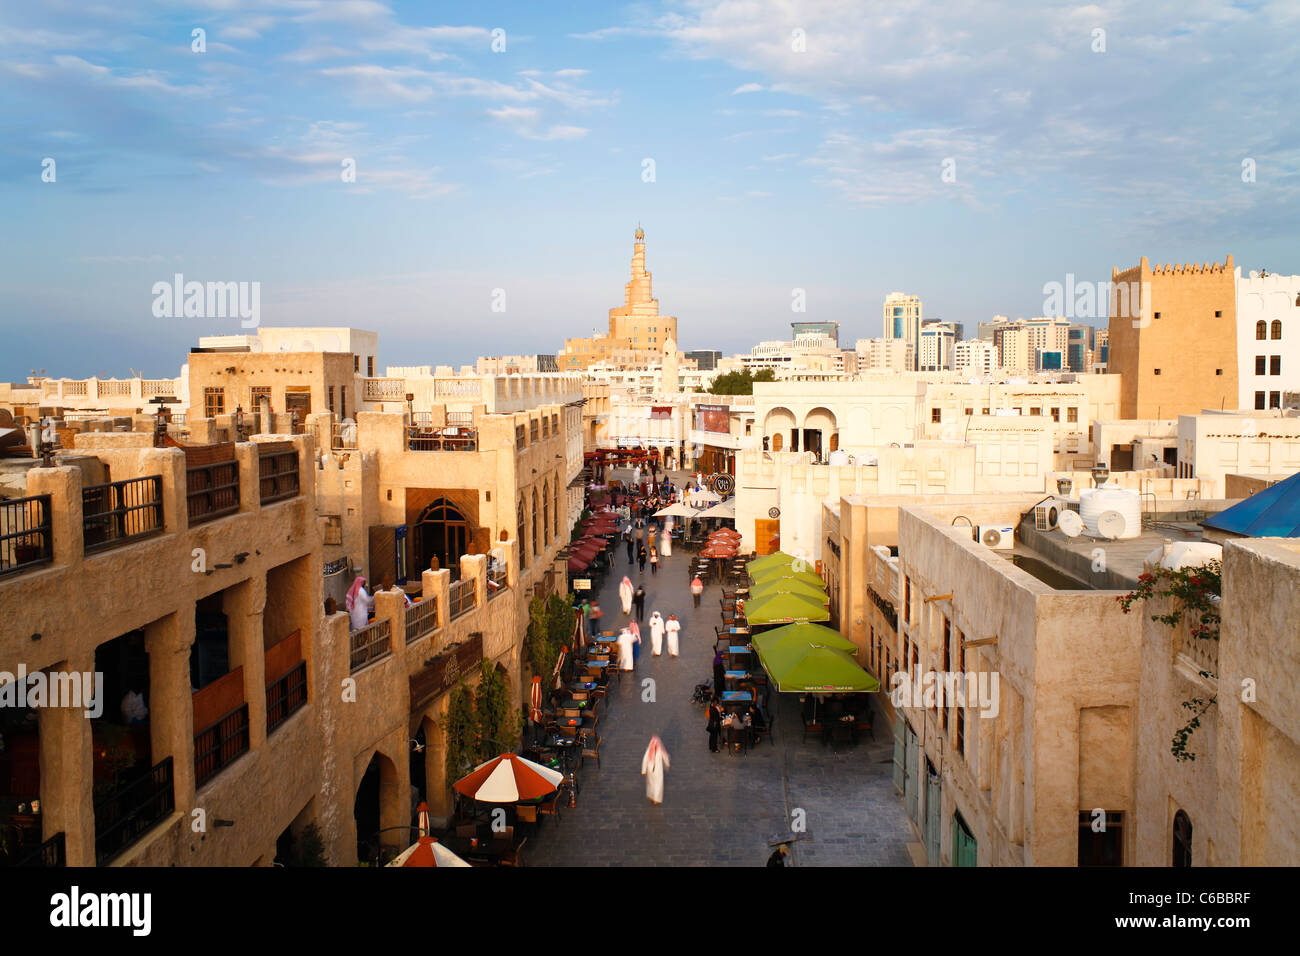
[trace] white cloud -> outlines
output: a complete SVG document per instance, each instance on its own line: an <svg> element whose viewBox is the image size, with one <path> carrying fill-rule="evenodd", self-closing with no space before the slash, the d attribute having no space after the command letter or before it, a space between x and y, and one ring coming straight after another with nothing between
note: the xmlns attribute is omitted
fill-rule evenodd
<svg viewBox="0 0 1300 956"><path fill-rule="evenodd" d="M732 95L753 93L763 91L764 87L760 84L751 82L743 84L732 91Z"/></svg>

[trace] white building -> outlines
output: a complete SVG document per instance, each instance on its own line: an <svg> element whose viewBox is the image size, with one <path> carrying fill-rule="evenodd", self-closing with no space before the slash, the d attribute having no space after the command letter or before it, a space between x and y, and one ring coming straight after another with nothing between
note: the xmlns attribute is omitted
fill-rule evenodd
<svg viewBox="0 0 1300 956"><path fill-rule="evenodd" d="M1300 394L1300 275L1285 276L1252 272L1244 279L1239 268L1235 270L1238 333L1239 408L1253 410L1280 408L1300 402L1288 402L1286 393Z"/></svg>
<svg viewBox="0 0 1300 956"><path fill-rule="evenodd" d="M955 342L953 366L955 371L983 377L992 375L997 367L997 351L992 342L977 339Z"/></svg>
<svg viewBox="0 0 1300 956"><path fill-rule="evenodd" d="M903 371L911 369L914 364L914 355L911 347L904 339L869 338L857 340L855 348L857 367L857 372L878 371Z"/></svg>
<svg viewBox="0 0 1300 956"><path fill-rule="evenodd" d="M953 366L953 353L957 338L956 325L950 322L933 321L925 324L920 330L920 348L919 371L938 371L951 370Z"/></svg>

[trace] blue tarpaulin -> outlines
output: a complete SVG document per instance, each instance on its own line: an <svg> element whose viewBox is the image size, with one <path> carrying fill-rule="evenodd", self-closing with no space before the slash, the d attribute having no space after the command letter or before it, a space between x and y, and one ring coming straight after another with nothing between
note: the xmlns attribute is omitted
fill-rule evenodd
<svg viewBox="0 0 1300 956"><path fill-rule="evenodd" d="M1202 526L1250 537L1300 537L1300 473L1297 473L1248 498L1236 505L1204 520Z"/></svg>

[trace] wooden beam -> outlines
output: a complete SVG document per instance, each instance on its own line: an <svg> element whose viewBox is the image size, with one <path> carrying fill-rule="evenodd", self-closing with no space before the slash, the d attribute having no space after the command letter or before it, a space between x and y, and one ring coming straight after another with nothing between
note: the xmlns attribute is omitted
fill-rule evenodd
<svg viewBox="0 0 1300 956"><path fill-rule="evenodd" d="M962 642L962 647L965 648L981 646L997 643L998 639L995 635L995 637L981 639Z"/></svg>
<svg viewBox="0 0 1300 956"><path fill-rule="evenodd" d="M929 603L942 600L951 600L954 595L951 591L950 593L923 598L923 603Z"/></svg>

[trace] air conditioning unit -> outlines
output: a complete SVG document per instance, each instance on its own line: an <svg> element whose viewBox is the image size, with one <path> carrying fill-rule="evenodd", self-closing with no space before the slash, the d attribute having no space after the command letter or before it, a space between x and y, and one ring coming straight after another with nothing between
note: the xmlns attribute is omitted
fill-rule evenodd
<svg viewBox="0 0 1300 956"><path fill-rule="evenodd" d="M992 549L1010 549L1014 547L1014 525L980 525L977 529L977 541Z"/></svg>
<svg viewBox="0 0 1300 956"><path fill-rule="evenodd" d="M1034 508L1034 514L1035 530L1040 531L1050 531L1057 527L1059 514L1062 509L1061 504L1055 500L1042 502Z"/></svg>

